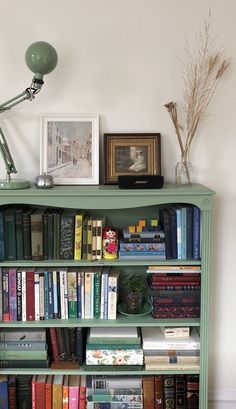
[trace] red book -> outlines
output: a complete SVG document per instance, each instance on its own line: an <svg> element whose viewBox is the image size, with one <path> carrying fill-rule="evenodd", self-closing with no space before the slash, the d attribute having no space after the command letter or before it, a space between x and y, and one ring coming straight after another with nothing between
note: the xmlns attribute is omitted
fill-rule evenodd
<svg viewBox="0 0 236 409"><path fill-rule="evenodd" d="M26 319L27 321L31 321L35 320L35 302L34 283L34 270L28 270L30 271L26 271Z"/></svg>
<svg viewBox="0 0 236 409"><path fill-rule="evenodd" d="M45 375L38 375L36 380L35 387L35 400L36 404L35 409L41 409L45 408L46 402L46 380L47 376Z"/></svg>
<svg viewBox="0 0 236 409"><path fill-rule="evenodd" d="M164 399L163 390L164 392L163 386L164 388L163 381L163 375L155 375L154 378L154 405L155 409L163 409L164 407Z"/></svg>
<svg viewBox="0 0 236 409"><path fill-rule="evenodd" d="M36 397L35 392L36 384L36 380L37 376L35 375L33 375L31 383L31 387L32 401L32 409L36 409Z"/></svg>
<svg viewBox="0 0 236 409"><path fill-rule="evenodd" d="M16 375L9 375L8 378L8 409L17 409L17 399L16 394L17 396L16 389Z"/></svg>
<svg viewBox="0 0 236 409"><path fill-rule="evenodd" d="M50 341L52 353L52 360L55 361L59 361L59 353L57 339L57 335L56 328L54 327L50 327L49 330L50 337Z"/></svg>
<svg viewBox="0 0 236 409"><path fill-rule="evenodd" d="M81 378L79 394L79 409L86 409L86 375L82 375Z"/></svg>

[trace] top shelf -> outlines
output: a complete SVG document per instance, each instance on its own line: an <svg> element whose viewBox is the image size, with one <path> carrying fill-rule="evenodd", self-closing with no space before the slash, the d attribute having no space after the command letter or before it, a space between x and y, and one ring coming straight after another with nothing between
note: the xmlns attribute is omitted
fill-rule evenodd
<svg viewBox="0 0 236 409"><path fill-rule="evenodd" d="M197 183L187 187L177 187L173 184L166 184L162 189L121 189L117 186L109 186L105 185L93 186L55 186L51 189L37 189L32 182L32 187L28 189L14 190L1 190L0 197L0 204L10 204L23 203L27 204L84 209L126 209L160 204L177 203L189 203L197 206L202 210L211 210L212 206L212 197L214 192L208 188Z"/></svg>

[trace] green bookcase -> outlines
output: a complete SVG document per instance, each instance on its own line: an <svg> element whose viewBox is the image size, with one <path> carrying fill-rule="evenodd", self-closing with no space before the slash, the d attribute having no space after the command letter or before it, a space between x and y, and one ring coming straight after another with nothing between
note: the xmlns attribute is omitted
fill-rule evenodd
<svg viewBox="0 0 236 409"><path fill-rule="evenodd" d="M184 326L182 325L200 327L201 338L200 371L195 373L200 373L200 395L199 408L207 409L208 405L208 341L209 319L209 291L210 269L210 241L212 200L214 192L203 185L195 184L189 187L177 187L173 185L165 185L163 189L143 190L123 190L115 186L56 186L51 189L38 189L33 186L29 189L21 190L1 190L0 205L13 204L39 205L57 207L83 209L95 215L107 215L107 224L111 224L121 228L136 221L138 218L151 217L155 215L157 207L177 203L185 203L198 206L201 211L201 261L177 260L158 261L159 264L171 264L175 265L182 264L201 264L201 310L200 319L154 319L149 315L138 318L118 315L117 321L101 320L80 320L76 319L64 320L49 320L33 322L20 322L0 323L1 328L6 327L10 328L25 327L78 326L90 327L95 326ZM1 267L27 267L35 266L39 267L54 266L89 266L90 262L85 260L77 261L72 260L34 261L19 260L11 262L5 261L0 263ZM100 260L92 261L93 265L103 266L107 265L130 268L135 267L145 270L145 266L157 264L155 260L129 260ZM45 369L22 369L17 374L56 374L59 370ZM161 373L156 371L134 370L131 374L156 374ZM16 369L0 369L0 374L16 374ZM72 374L75 370L62 370L63 374ZM128 371L123 372L115 370L116 375L124 374L129 375ZM86 370L86 374L97 374L95 370ZM85 373L82 366L76 373L80 374ZM98 374L111 374L111 372L102 371ZM163 375L170 371L162 371ZM175 375L181 371L173 371ZM189 373L185 371L180 373Z"/></svg>

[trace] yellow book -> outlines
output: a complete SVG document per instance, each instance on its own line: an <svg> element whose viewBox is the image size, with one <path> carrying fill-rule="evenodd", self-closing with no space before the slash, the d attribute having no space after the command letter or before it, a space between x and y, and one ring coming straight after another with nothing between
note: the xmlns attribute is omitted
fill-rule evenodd
<svg viewBox="0 0 236 409"><path fill-rule="evenodd" d="M76 214L75 217L75 232L74 251L74 259L77 260L81 260L82 256L82 230L83 218L83 214Z"/></svg>
<svg viewBox="0 0 236 409"><path fill-rule="evenodd" d="M63 375L55 375L53 380L52 391L52 409L60 409L62 408L63 382Z"/></svg>

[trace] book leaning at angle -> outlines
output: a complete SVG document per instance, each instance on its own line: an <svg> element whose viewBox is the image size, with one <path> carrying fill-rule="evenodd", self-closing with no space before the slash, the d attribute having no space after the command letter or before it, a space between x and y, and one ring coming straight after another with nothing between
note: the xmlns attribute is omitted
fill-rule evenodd
<svg viewBox="0 0 236 409"><path fill-rule="evenodd" d="M193 328L191 334L188 338L177 338L169 339L164 336L160 328L161 327L142 327L143 348L148 350L153 349L153 350L168 349L200 349L200 338L196 328Z"/></svg>

